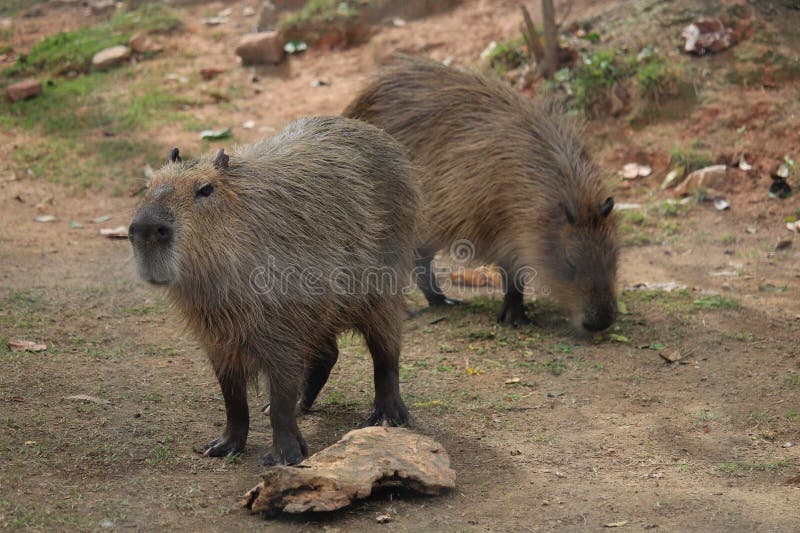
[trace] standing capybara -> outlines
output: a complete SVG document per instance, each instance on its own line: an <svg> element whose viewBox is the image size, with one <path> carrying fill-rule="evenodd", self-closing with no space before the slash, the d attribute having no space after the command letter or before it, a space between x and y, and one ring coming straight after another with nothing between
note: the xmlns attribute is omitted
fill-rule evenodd
<svg viewBox="0 0 800 533"><path fill-rule="evenodd" d="M249 427L246 385L262 373L268 377L274 446L262 460L263 464L295 464L309 454L296 422L296 406L310 408L338 357L337 334L350 329L362 332L374 360L375 404L366 424L407 424L409 415L399 393L398 370L404 309L402 289L412 266L417 197L403 149L388 135L363 122L338 118L306 118L291 123L280 135L240 148L228 156L224 151L185 162L173 148L166 165L158 171L129 229L139 276L154 284L163 286L205 348L222 389L228 421L223 435L205 444L202 451L208 456L227 456L244 450Z"/></svg>
<svg viewBox="0 0 800 533"><path fill-rule="evenodd" d="M398 57L364 89L344 111L344 116L361 119L382 128L407 147L413 164L421 170L416 179L420 188L423 223L418 236L418 284L431 306L451 303L438 286L431 265L435 252L447 248L481 261L497 263L504 273L505 299L498 320L528 324L523 305L523 285L533 277L537 285L570 308L575 324L590 332L607 329L616 316L617 224L612 212L614 200L606 195L599 171L582 144L578 130L557 106L549 102L536 103L517 93L506 84L489 76L454 69L427 60Z"/></svg>

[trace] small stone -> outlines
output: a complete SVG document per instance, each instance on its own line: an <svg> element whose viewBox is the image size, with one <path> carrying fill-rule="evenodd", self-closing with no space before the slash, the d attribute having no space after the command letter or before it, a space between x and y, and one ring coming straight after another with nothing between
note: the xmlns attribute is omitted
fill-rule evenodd
<svg viewBox="0 0 800 533"><path fill-rule="evenodd" d="M38 222L43 223L52 222L56 220L56 217L52 215L43 215L35 217L35 221Z"/></svg>
<svg viewBox="0 0 800 533"><path fill-rule="evenodd" d="M727 174L727 165L713 165L690 173L675 189L675 194L678 196L690 195L701 189L709 191L719 187L725 181Z"/></svg>
<svg viewBox="0 0 800 533"><path fill-rule="evenodd" d="M255 121L253 120L246 120L242 125L243 128L246 129L253 129L255 126Z"/></svg>
<svg viewBox="0 0 800 533"><path fill-rule="evenodd" d="M269 31L244 35L236 49L236 53L242 60L243 64L247 65L262 64L278 64L283 60L284 54L284 44L282 36L277 31Z"/></svg>
<svg viewBox="0 0 800 533"><path fill-rule="evenodd" d="M392 521L392 516L389 514L381 514L376 517L376 521L381 524L387 523Z"/></svg>
<svg viewBox="0 0 800 533"><path fill-rule="evenodd" d="M781 163L776 172L777 176L784 179L788 178L790 173L788 165L787 166L785 163Z"/></svg>
<svg viewBox="0 0 800 533"><path fill-rule="evenodd" d="M32 98L42 93L42 83L38 80L30 78L11 85L7 87L7 93L9 98L15 102L24 99Z"/></svg>
<svg viewBox="0 0 800 533"><path fill-rule="evenodd" d="M129 47L122 45L111 47L99 52L93 57L92 62L93 67L97 69L103 69L115 66L130 58L131 50Z"/></svg>
<svg viewBox="0 0 800 533"><path fill-rule="evenodd" d="M142 54L161 52L163 49L152 42L146 34L136 34L130 39L129 44L131 50L135 53Z"/></svg>

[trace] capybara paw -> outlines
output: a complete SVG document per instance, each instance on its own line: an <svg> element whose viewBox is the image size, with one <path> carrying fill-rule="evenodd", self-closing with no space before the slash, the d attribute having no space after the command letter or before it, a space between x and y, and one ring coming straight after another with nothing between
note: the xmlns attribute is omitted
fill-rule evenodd
<svg viewBox="0 0 800 533"><path fill-rule="evenodd" d="M359 427L377 426L386 424L390 426L396 426L407 427L411 426L411 421L410 416L404 404L400 400L399 404L382 407L377 405L370 413L364 422Z"/></svg>
<svg viewBox="0 0 800 533"><path fill-rule="evenodd" d="M271 450L260 459L259 463L266 466L285 465L294 465L303 461L307 455L307 449L304 442L294 439L294 443L288 442L281 446L273 446Z"/></svg>
<svg viewBox="0 0 800 533"><path fill-rule="evenodd" d="M245 447L246 438L236 438L223 435L199 447L195 447L195 451L209 457L228 457L242 453Z"/></svg>
<svg viewBox="0 0 800 533"><path fill-rule="evenodd" d="M510 326L514 328L521 326L525 327L535 324L527 315L524 308L513 308L509 309L504 306L497 318L498 323Z"/></svg>

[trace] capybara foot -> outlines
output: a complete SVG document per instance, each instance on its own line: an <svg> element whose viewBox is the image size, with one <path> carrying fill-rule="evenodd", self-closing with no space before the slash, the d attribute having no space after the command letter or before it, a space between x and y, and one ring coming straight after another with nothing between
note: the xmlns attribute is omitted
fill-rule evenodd
<svg viewBox="0 0 800 533"><path fill-rule="evenodd" d="M224 435L198 447L194 447L195 451L209 457L228 457L239 454L245 449L246 437L233 437Z"/></svg>
<svg viewBox="0 0 800 533"><path fill-rule="evenodd" d="M260 459L259 463L266 466L283 465L294 465L303 461L308 454L307 446L302 437L289 436L288 438L279 439L278 443L273 445L270 451Z"/></svg>
<svg viewBox="0 0 800 533"><path fill-rule="evenodd" d="M359 427L378 426L385 423L391 426L400 426L409 427L412 423L407 409L402 400L398 398L394 401L386 402L382 405L376 405L365 420Z"/></svg>
<svg viewBox="0 0 800 533"><path fill-rule="evenodd" d="M527 326L534 324L534 323L527 315L523 306L508 306L505 302L497 318L497 323L509 325L512 327Z"/></svg>

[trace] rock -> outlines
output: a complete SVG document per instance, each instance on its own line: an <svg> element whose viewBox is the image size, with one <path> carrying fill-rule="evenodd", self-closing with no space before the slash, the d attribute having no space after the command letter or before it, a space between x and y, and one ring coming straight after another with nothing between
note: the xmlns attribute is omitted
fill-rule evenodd
<svg viewBox="0 0 800 533"><path fill-rule="evenodd" d="M42 93L42 83L38 80L30 78L32 79L26 79L17 83L7 86L7 94L11 101L16 101L35 97Z"/></svg>
<svg viewBox="0 0 800 533"><path fill-rule="evenodd" d="M455 487L455 472L451 469L448 455L442 446L432 439L403 428L375 426L351 431L335 444L313 455L297 466L277 466L269 468L262 476L263 481L247 493L241 504L253 513L275 514L279 512L298 513L309 511L331 511L345 507L356 499L368 497L373 489L387 483L398 484L428 495L437 495Z"/></svg>
<svg viewBox="0 0 800 533"><path fill-rule="evenodd" d="M686 40L684 48L685 52L697 55L703 55L709 52L719 52L728 48L734 44L734 40L730 29L726 28L720 20L712 18L702 18L682 29L682 35Z"/></svg>
<svg viewBox="0 0 800 533"><path fill-rule="evenodd" d="M131 54L131 50L129 47L122 45L112 47L108 48L94 55L92 62L93 68L100 69L110 68L123 62L129 58Z"/></svg>
<svg viewBox="0 0 800 533"><path fill-rule="evenodd" d="M236 49L236 53L242 60L243 64L247 65L262 64L278 64L283 60L284 54L284 44L282 36L277 31L269 31L244 35Z"/></svg>
<svg viewBox="0 0 800 533"><path fill-rule="evenodd" d="M129 45L132 51L133 52L139 54L156 53L162 51L162 48L151 41L147 35L140 33L130 38Z"/></svg>
<svg viewBox="0 0 800 533"><path fill-rule="evenodd" d="M702 189L714 194L716 194L715 189L720 186L726 177L727 165L714 165L697 170L689 174L684 181L677 186L674 191L676 196L685 196L690 195Z"/></svg>

